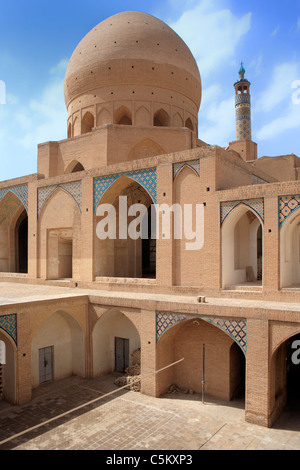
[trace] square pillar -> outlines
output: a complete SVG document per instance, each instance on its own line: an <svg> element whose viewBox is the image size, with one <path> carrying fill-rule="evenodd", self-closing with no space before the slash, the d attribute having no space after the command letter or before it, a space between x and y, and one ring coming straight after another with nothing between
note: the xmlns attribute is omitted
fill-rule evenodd
<svg viewBox="0 0 300 470"><path fill-rule="evenodd" d="M245 417L246 421L252 423L268 427L270 426L270 376L269 353L269 325L268 320L264 319L251 318L247 320L247 346L246 369L246 388L245 411Z"/></svg>
<svg viewBox="0 0 300 470"><path fill-rule="evenodd" d="M141 386L141 393L151 396L156 396L156 357L156 312L152 311L142 310L141 315L141 331L140 335L141 345L141 373L142 377Z"/></svg>
<svg viewBox="0 0 300 470"><path fill-rule="evenodd" d="M157 231L156 250L156 273L157 285L162 286L167 286L169 287L173 285L173 250L174 246L173 237L173 219L170 217L170 231L169 236L163 233L162 226L162 212L159 215L159 230ZM157 167L157 203L159 206L165 204L170 208L173 204L173 166L171 162L166 164L162 164Z"/></svg>
<svg viewBox="0 0 300 470"><path fill-rule="evenodd" d="M278 225L278 196L264 196L264 207L265 219L263 229L263 261L262 266L263 288L264 292L278 291L280 283L280 233Z"/></svg>
<svg viewBox="0 0 300 470"><path fill-rule="evenodd" d="M94 248L94 235L95 237L93 202L93 178L89 176L85 176L82 180L82 204L81 227L81 280L83 281L90 282L94 280L93 264Z"/></svg>
<svg viewBox="0 0 300 470"><path fill-rule="evenodd" d="M37 208L37 185L35 181L28 183L28 278L37 278L37 261L38 231Z"/></svg>
<svg viewBox="0 0 300 470"><path fill-rule="evenodd" d="M26 403L30 401L32 397L31 370L31 352L30 343L28 339L30 335L28 317L25 313L17 314L17 337L18 345L16 353L16 404L19 405Z"/></svg>

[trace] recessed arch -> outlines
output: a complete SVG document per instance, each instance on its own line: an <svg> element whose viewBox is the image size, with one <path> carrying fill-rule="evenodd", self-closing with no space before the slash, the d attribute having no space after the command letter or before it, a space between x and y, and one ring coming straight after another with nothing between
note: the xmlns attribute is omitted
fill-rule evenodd
<svg viewBox="0 0 300 470"><path fill-rule="evenodd" d="M191 130L192 131L194 131L194 127L191 119L189 118L187 118L185 122L185 127Z"/></svg>
<svg viewBox="0 0 300 470"><path fill-rule="evenodd" d="M132 353L141 347L140 335L137 327L131 318L129 318L125 311L120 310L116 308L111 308L102 314L95 324L92 331L93 365L93 377L101 376L106 373L115 371L124 372L126 367L131 365L131 357ZM124 348L122 351L122 342ZM117 338L119 341L115 342Z"/></svg>
<svg viewBox="0 0 300 470"><path fill-rule="evenodd" d="M112 123L111 114L106 108L102 108L97 115L97 127L101 127Z"/></svg>
<svg viewBox="0 0 300 470"><path fill-rule="evenodd" d="M127 107L123 106L122 106L118 108L114 115L114 122L115 124L124 125L132 125L132 114Z"/></svg>
<svg viewBox="0 0 300 470"><path fill-rule="evenodd" d="M38 223L38 276L47 279L69 279L74 278L79 280L81 275L81 216L80 199L77 198L78 192L72 191L72 187L63 187L57 186L52 192L40 208ZM61 210L62 206L64 210Z"/></svg>
<svg viewBox="0 0 300 470"><path fill-rule="evenodd" d="M127 161L138 160L138 159L149 158L166 153L164 149L161 146L151 139L146 138L148 139L144 139L136 144L134 146L130 151L127 158Z"/></svg>
<svg viewBox="0 0 300 470"><path fill-rule="evenodd" d="M289 412L300 412L299 398L300 376L300 372L299 368L300 364L300 328L295 326L293 333L288 335L285 334L273 351L270 361L270 407L273 424L280 415L284 408L287 408Z"/></svg>
<svg viewBox="0 0 300 470"><path fill-rule="evenodd" d="M13 404L17 403L16 402L16 371L17 351L17 347L15 342L12 338L4 329L0 328L0 340L5 346L5 364L0 365L1 370L0 387L0 400L3 399Z"/></svg>
<svg viewBox="0 0 300 470"><path fill-rule="evenodd" d="M84 115L82 119L81 126L81 134L85 134L90 132L93 130L94 126L94 116L91 112L87 111Z"/></svg>
<svg viewBox="0 0 300 470"><path fill-rule="evenodd" d="M175 127L181 127L179 128L183 127L183 119L180 113L178 112L174 114L172 121L172 126Z"/></svg>
<svg viewBox="0 0 300 470"><path fill-rule="evenodd" d="M58 380L72 375L85 376L85 363L84 332L81 326L74 316L62 309L52 313L41 321L32 334L31 339L31 379L33 388L37 387L44 381L41 377L43 373L43 362L41 365L41 352L48 347L52 351L51 364L52 367L50 380Z"/></svg>
<svg viewBox="0 0 300 470"><path fill-rule="evenodd" d="M94 242L94 272L96 277L147 278L154 278L156 274L156 247L155 224L156 218L153 200L148 191L138 182L129 176L122 175L112 183L102 196L97 205L94 216L94 228L96 235ZM107 203L111 209L109 219L107 209L101 212Z"/></svg>
<svg viewBox="0 0 300 470"><path fill-rule="evenodd" d="M151 124L151 115L149 110L144 106L141 106L136 110L135 115L135 125L138 126L150 126Z"/></svg>
<svg viewBox="0 0 300 470"><path fill-rule="evenodd" d="M176 384L180 389L192 390L197 393L202 393L203 361L205 364L205 395L229 401L236 397L237 388L245 385L245 376L243 372L245 368L245 356L239 344L227 333L211 323L199 318L192 318L181 321L172 326L159 338L157 345L158 369L184 358L179 364L160 373L157 379L158 396L166 392L171 384ZM239 364L240 371L236 370ZM214 373L218 369L218 374Z"/></svg>
<svg viewBox="0 0 300 470"><path fill-rule="evenodd" d="M19 197L9 190L1 200L0 207L0 272L27 273L28 265L28 218L27 211Z"/></svg>
<svg viewBox="0 0 300 470"><path fill-rule="evenodd" d="M66 194L75 202L79 212L81 213L81 210L78 201L77 202L73 194L72 195L70 191L68 191L68 188L60 185L59 185L55 187L48 196L43 203L42 207L41 207L38 216L39 214L39 218L42 216L44 211L47 206L57 193L61 191L61 192Z"/></svg>
<svg viewBox="0 0 300 470"><path fill-rule="evenodd" d="M222 288L224 288L249 282L253 285L261 283L263 268L262 264L263 254L263 227L262 220L254 209L245 204L238 204L232 209L223 222L221 232L222 266Z"/></svg>
<svg viewBox="0 0 300 470"><path fill-rule="evenodd" d="M166 127L170 126L170 117L168 113L162 108L161 108L157 111L156 111L153 117L153 125L159 127Z"/></svg>
<svg viewBox="0 0 300 470"><path fill-rule="evenodd" d="M66 166L65 174L73 173L83 171L85 171L85 169L81 162L77 161L78 160L73 160L73 161L69 163L67 167Z"/></svg>

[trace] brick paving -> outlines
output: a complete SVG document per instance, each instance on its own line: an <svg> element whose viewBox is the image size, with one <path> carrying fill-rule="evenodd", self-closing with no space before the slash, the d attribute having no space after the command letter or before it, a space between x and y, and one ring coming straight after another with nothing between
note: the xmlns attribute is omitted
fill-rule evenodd
<svg viewBox="0 0 300 470"><path fill-rule="evenodd" d="M285 412L273 428L269 429L244 422L244 408L242 402L235 401L228 404L220 402L208 402L202 403L200 395L168 394L160 398L149 397L136 392L118 389L114 384L116 373L98 379L87 380L74 377L49 385L43 386L36 390L32 402L21 406L12 406L0 401L0 441L34 426L106 394L112 390L116 390L115 394L108 396L85 407L16 438L0 445L0 450L14 449L19 450L178 450L300 450L300 414Z"/></svg>

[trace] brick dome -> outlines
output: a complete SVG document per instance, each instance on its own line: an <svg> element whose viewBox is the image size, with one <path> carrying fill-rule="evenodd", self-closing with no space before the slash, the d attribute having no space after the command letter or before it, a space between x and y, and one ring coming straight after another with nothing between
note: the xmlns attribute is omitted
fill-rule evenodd
<svg viewBox="0 0 300 470"><path fill-rule="evenodd" d="M117 14L105 20L93 28L81 41L76 48L69 62L65 77L65 100L69 117L80 110L92 106L105 104L107 111L111 102L129 101L150 102L155 100L182 108L182 115L186 110L192 121L196 121L201 101L201 80L196 61L184 41L168 26L160 20L148 14L134 11L130 11Z"/></svg>

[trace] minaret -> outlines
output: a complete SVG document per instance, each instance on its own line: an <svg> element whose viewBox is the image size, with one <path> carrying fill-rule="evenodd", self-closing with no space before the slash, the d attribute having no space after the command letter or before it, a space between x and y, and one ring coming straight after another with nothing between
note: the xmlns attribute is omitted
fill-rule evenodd
<svg viewBox="0 0 300 470"><path fill-rule="evenodd" d="M250 83L245 77L245 70L242 63L238 74L240 78L234 85L235 91L235 103L236 125L236 140L251 140L251 108L250 87Z"/></svg>
<svg viewBox="0 0 300 470"><path fill-rule="evenodd" d="M245 78L245 70L242 62L239 71L239 80L234 83L235 93L235 105L236 127L236 141L229 144L230 148L238 152L243 159L247 161L255 160L257 157L257 147L256 143L252 142L251 131L251 108L250 87L251 83Z"/></svg>

